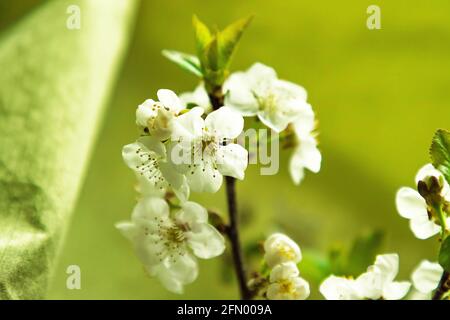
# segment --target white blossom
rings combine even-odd
[[[403,187],[398,190],[396,197],[396,206],[398,211],[401,216],[410,220],[410,227],[415,236],[420,239],[426,239],[438,234],[442,227],[437,223],[438,221],[436,217],[429,215],[430,209],[426,201],[418,191],[408,187]],[[450,188],[448,184],[445,180],[441,172],[435,169],[430,163],[421,168],[416,176],[416,186],[421,181],[426,181],[432,176],[442,183],[441,195],[446,201],[450,201]],[[450,218],[446,220],[450,223]]]
[[[308,282],[299,276],[299,271],[296,264],[293,262],[287,262],[276,265],[272,270],[270,274],[270,283],[268,286],[266,294],[268,299],[273,300],[304,300],[310,295],[310,290]]]
[[[212,108],[208,95],[203,83],[201,83],[191,92],[185,92],[181,94],[180,93],[180,98],[183,103],[187,106],[191,104],[195,106],[201,107],[205,112],[210,112]]]
[[[436,289],[439,283],[441,277],[444,271],[440,264],[431,262],[427,260],[423,260],[414,270],[411,277],[415,292],[413,292],[411,299],[414,300],[427,300],[431,299],[432,292]]]
[[[324,280],[321,284],[319,289],[321,294],[324,296],[326,300],[360,300],[362,299],[356,289],[355,280],[350,278],[342,277],[331,275]]]
[[[305,168],[315,173],[320,171],[322,157],[317,145],[316,134],[314,133],[315,119],[313,110],[309,104],[304,104],[297,118],[292,124],[295,137],[294,138],[295,148],[290,160],[289,169],[292,180],[297,186],[303,180]]]
[[[355,282],[358,293],[366,299],[370,299],[375,300],[379,299],[390,300],[398,300],[403,298],[409,291],[411,284],[407,281],[398,282],[394,280],[398,273],[399,263],[399,258],[397,254],[383,254],[376,257],[375,264],[369,267],[366,273],[364,273],[357,278]]]
[[[162,191],[164,191],[170,186],[178,197],[182,200],[187,200],[189,196],[189,188],[185,177],[176,171],[172,163],[167,158],[165,145],[155,138],[150,136],[144,136],[139,138],[136,142],[123,147],[122,154],[124,160],[128,167],[144,178],[147,179],[151,186]]]
[[[398,300],[403,298],[409,291],[411,284],[406,281],[398,282],[394,280],[398,272],[399,259],[397,254],[385,254],[377,256],[374,265],[368,267],[367,272],[361,274],[358,278],[354,279],[343,277],[338,277],[333,275],[324,280],[320,287],[320,291],[327,300],[363,300],[367,299],[374,300]]]
[[[140,200],[133,211],[131,221],[123,222],[116,224],[121,233],[133,243],[137,255],[150,275],[157,277],[168,290],[177,293],[182,293],[183,285],[191,283],[198,277],[198,267],[196,258],[209,259],[222,254],[225,248],[223,236],[212,226],[208,224],[208,215],[206,209],[194,202],[185,202],[177,209],[171,212],[168,204],[164,199],[153,197],[147,197]]]
[[[264,250],[265,252],[264,259],[267,264],[271,268],[281,263],[288,262],[300,263],[302,256],[300,248],[294,241],[287,236],[283,234],[279,233],[275,233],[268,237],[264,243]]]
[[[137,125],[143,128],[147,128],[150,134],[160,140],[166,140],[171,136],[173,123],[174,119],[185,107],[183,103],[173,91],[166,89],[160,89],[157,93],[159,101],[155,101],[151,99],[146,100],[143,104],[139,105],[136,111],[136,121]]]
[[[172,138],[171,161],[178,165],[178,169],[186,175],[190,188],[197,192],[216,192],[222,184],[223,175],[233,177],[242,180],[248,163],[248,150],[232,142],[243,130],[244,121],[241,115],[226,107],[222,107],[210,113],[204,120],[201,116],[204,110],[199,107],[195,107],[188,112],[178,117],[174,127]]]
[[[237,72],[232,74],[224,84],[225,100],[225,104],[240,112],[244,116],[257,116],[267,126],[277,132],[283,131],[289,123],[293,122],[297,117],[302,108],[304,108],[307,100],[307,94],[304,88],[288,81],[278,79],[275,70],[260,63],[255,63],[245,72]]]

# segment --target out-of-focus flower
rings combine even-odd
[[[171,212],[168,204],[164,199],[153,197],[148,197],[140,200],[133,211],[131,221],[117,223],[116,226],[126,238],[133,243],[137,255],[150,275],[157,277],[168,290],[177,293],[182,293],[184,285],[192,282],[198,277],[198,266],[195,258],[210,259],[223,253],[225,246],[223,236],[212,226],[208,224],[208,217],[206,209],[194,202],[184,202],[179,208]]]
[[[307,93],[303,87],[287,81],[278,79],[274,69],[260,63],[255,63],[245,72],[237,72],[232,74],[224,84],[225,100],[225,104],[240,112],[244,116],[257,116],[267,126],[277,132],[283,131],[289,123],[295,121],[298,115],[305,106],[307,98]]]
[[[304,300],[310,295],[310,290],[308,282],[299,276],[299,271],[296,264],[293,262],[287,262],[276,265],[272,270],[270,274],[270,283],[268,286],[266,294],[268,299],[273,300]]]
[[[298,186],[303,179],[305,168],[315,173],[320,171],[322,157],[317,145],[316,134],[314,133],[315,119],[313,110],[309,104],[305,104],[302,108],[296,120],[292,124],[294,135],[294,144],[295,148],[290,160],[289,169],[292,180]]]
[[[349,278],[332,276],[326,279],[320,286],[320,291],[327,300],[363,300],[367,299],[374,300],[398,300],[403,298],[409,291],[411,284],[407,281],[398,282],[394,280],[398,272],[399,259],[397,254],[386,254],[377,256],[374,265],[368,267],[367,271],[354,280]]]
[[[353,279],[331,275],[322,282],[319,289],[321,293],[325,298],[327,300],[360,300],[361,298],[357,292],[354,279]]]
[[[414,270],[411,277],[413,285],[415,292],[412,293],[411,300],[427,300],[431,299],[432,292],[437,288],[439,282],[444,270],[438,263],[434,263],[427,260],[423,260]]]
[[[283,234],[279,233],[275,233],[267,238],[264,244],[264,250],[265,252],[264,259],[267,265],[271,268],[281,263],[289,262],[298,263],[301,261],[302,256],[300,248],[294,241],[287,236]]]
[[[438,234],[441,229],[439,218],[435,213],[435,206],[443,205],[435,202],[444,201],[450,201],[450,188],[448,184],[445,180],[441,172],[435,169],[430,163],[421,168],[416,176],[416,183],[421,189],[422,194],[411,188],[403,187],[398,190],[396,197],[396,204],[398,212],[401,216],[410,220],[410,227],[415,236],[420,239],[426,239]],[[450,219],[446,218],[449,224]]]

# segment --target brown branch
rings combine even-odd
[[[441,278],[438,286],[433,295],[432,300],[442,300],[446,294],[450,291],[450,273],[446,271],[445,270]]]
[[[241,299],[246,300],[251,299],[251,293],[247,285],[247,279],[241,249],[238,228],[238,216],[236,204],[237,203],[236,198],[235,184],[236,180],[234,178],[226,176],[226,187],[227,199],[229,215],[230,222],[228,230],[228,237],[230,241],[235,270],[238,280],[241,295]]]
[[[226,190],[227,200],[229,219],[230,223],[225,230],[231,244],[231,248],[235,272],[236,273],[239,286],[241,299],[246,300],[251,299],[252,295],[247,285],[247,278],[241,249],[238,225],[238,220],[237,203],[235,185],[236,182],[234,178],[226,176],[225,178],[226,184]],[[222,91],[222,87],[215,87],[208,95],[211,103],[214,110],[216,110],[223,106],[224,102],[224,96]]]

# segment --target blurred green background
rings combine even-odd
[[[421,241],[414,238],[406,221],[396,213],[394,201],[396,189],[403,185],[412,185],[416,171],[428,161],[428,148],[436,127],[450,128],[450,72],[450,22],[448,18],[450,3],[444,0],[424,1],[383,1],[345,0],[337,2],[288,0],[284,1],[257,1],[143,0],[140,6],[130,47],[108,110],[74,217],[47,297],[57,299],[175,299],[181,296],[169,293],[155,280],[146,276],[130,245],[114,228],[114,223],[128,218],[135,203],[134,177],[121,160],[121,147],[137,138],[138,132],[134,123],[135,107],[147,98],[154,98],[158,88],[170,88],[177,92],[192,90],[197,80],[163,58],[160,53],[163,48],[194,52],[194,46],[191,18],[194,13],[208,23],[222,26],[250,13],[257,15],[244,36],[233,63],[233,70],[245,69],[256,60],[275,67],[281,77],[302,85],[309,91],[309,99],[318,117],[323,165],[320,174],[308,174],[299,188],[292,184],[287,171],[288,153],[283,153],[279,175],[260,177],[258,167],[250,166],[245,181],[238,184],[239,205],[244,214],[242,236],[245,244],[261,240],[272,231],[283,231],[296,240],[304,250],[317,250],[325,252],[337,244],[349,244],[358,234],[381,228],[387,235],[381,252],[398,252],[400,256],[400,278],[407,279],[413,267],[424,257],[436,261],[437,241]],[[200,276],[194,284],[187,286],[182,299],[226,299],[239,297],[233,275],[222,265],[231,263],[225,258],[200,262]],[[1,0],[1,8],[10,10],[9,18],[1,20],[0,29],[12,23],[40,1],[15,2]],[[80,265],[82,274],[82,290],[66,290],[66,267],[72,264]],[[224,194],[222,190],[213,195],[192,195],[196,201],[225,213]],[[381,6],[382,30],[366,29],[366,9],[371,3]],[[317,297],[317,285],[312,286],[313,297]]]

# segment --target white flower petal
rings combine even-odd
[[[154,107],[155,101],[151,99],[147,99],[145,102],[138,106],[136,110],[136,124],[142,127],[147,127],[149,119],[150,119],[156,116],[157,111]]]
[[[255,97],[251,87],[246,74],[242,72],[237,72],[232,74],[224,84],[223,89],[225,93],[225,104],[234,110],[238,112],[244,116],[252,116],[256,115],[258,108],[258,102]]]
[[[164,145],[162,142],[155,138],[150,136],[144,136],[137,139],[137,142],[146,147],[146,149],[150,151],[155,153],[161,157],[165,157],[166,155],[166,150]]]
[[[401,282],[391,282],[386,285],[383,289],[383,298],[386,300],[399,300],[406,296],[411,286],[411,283],[407,281],[403,281]]]
[[[157,93],[158,98],[161,103],[166,107],[167,107],[172,111],[178,114],[181,110],[185,109],[185,107],[179,98],[173,91],[166,89],[159,89]]]
[[[443,268],[437,263],[433,263],[427,260],[423,260],[415,269],[412,274],[412,279],[414,287],[420,292],[424,294],[428,294],[432,292],[438,285],[443,272]]]
[[[220,255],[224,252],[225,248],[225,240],[223,236],[212,226],[206,223],[199,225],[192,232],[188,232],[188,243],[191,248],[196,256],[203,259],[208,259],[216,257]]]
[[[386,282],[391,282],[394,280],[398,273],[399,265],[399,258],[398,254],[392,253],[394,254],[387,254],[377,255],[376,260],[373,266],[373,269],[377,272],[381,274],[382,274],[385,279]]]
[[[305,175],[303,166],[294,155],[292,155],[290,160],[289,167],[289,171],[291,178],[295,185],[299,185],[303,180]]]
[[[368,299],[376,300],[381,298],[383,293],[383,289],[385,282],[385,278],[383,274],[377,272],[369,271],[362,274],[355,280],[354,284],[359,296]]]
[[[159,165],[160,170],[164,177],[172,188],[176,196],[182,201],[186,201],[189,197],[190,193],[190,189],[187,180],[185,176],[177,171],[174,165],[170,162],[160,162]]]
[[[414,217],[428,216],[427,211],[427,207],[425,199],[416,191],[414,189],[406,187],[401,187],[398,191],[396,195],[396,204],[397,210],[402,217],[409,219],[416,218]]]
[[[257,95],[261,95],[267,92],[272,85],[273,81],[277,81],[277,76],[276,71],[272,68],[266,65],[257,62],[252,65],[246,72],[247,77],[246,80],[248,84],[252,90]]]
[[[297,265],[293,262],[285,262],[287,263],[282,263],[275,266],[272,270],[270,274],[270,281],[272,282],[276,282],[281,280],[285,280],[299,276],[299,271]]]
[[[137,192],[144,197],[157,197],[162,198],[166,192],[165,188],[162,189],[157,187],[151,182],[146,178],[141,175],[136,173],[136,178],[138,182],[136,189]]]
[[[165,288],[169,291],[173,293],[179,294],[183,294],[184,292],[184,285],[181,281],[174,277],[172,275],[161,263],[157,268],[152,268],[150,273],[150,271],[149,270],[150,275],[158,278],[158,279]]]
[[[231,143],[225,146],[219,147],[217,157],[217,163],[218,169],[220,173],[226,176],[230,176],[243,181],[245,174],[245,170],[248,164],[248,151],[240,145]]]
[[[132,221],[136,223],[147,222],[152,222],[155,218],[159,219],[163,218],[164,219],[168,217],[170,211],[169,206],[165,200],[160,198],[152,197],[145,197],[140,200],[136,205],[133,210],[132,215]]]
[[[260,110],[258,114],[259,119],[267,126],[278,132],[283,131],[289,123],[297,121],[295,120],[309,107],[303,95],[295,96],[295,93],[291,92],[293,84],[281,80],[277,80],[273,84],[266,96],[259,98],[259,104]]]
[[[261,110],[257,114],[260,121],[265,125],[276,132],[279,133],[285,129],[289,123],[293,121],[292,117],[285,117],[277,108],[275,102],[270,102],[273,104],[270,106],[266,106]]]
[[[301,261],[302,256],[301,251],[299,247],[295,242],[285,235],[278,233],[273,234],[265,241],[264,246],[265,253],[264,258],[266,262],[269,267],[273,267],[278,264],[285,262],[292,262],[297,263]]]
[[[148,269],[150,269],[158,265],[165,256],[164,247],[162,243],[158,242],[154,235],[150,234],[151,225],[146,221],[137,222],[120,222],[116,224],[116,228],[132,243],[136,254],[141,263]]]
[[[441,227],[436,224],[432,221],[429,220],[428,216],[419,216],[421,217],[416,217],[410,220],[410,227],[415,236],[419,239],[427,239],[439,233],[441,229]]]
[[[313,130],[314,130],[315,124],[315,117],[314,112],[311,106],[312,105],[305,103],[307,104],[303,104],[298,113],[298,115],[296,119],[293,123],[294,130],[297,136],[301,138],[302,137],[310,135]]]
[[[198,224],[208,223],[208,213],[206,209],[202,206],[194,202],[188,201],[181,204],[181,210],[178,211],[176,215],[176,220],[183,224],[187,224],[191,226]]]
[[[432,294],[430,293],[426,294],[422,293],[419,291],[413,289],[410,293],[407,298],[407,300],[431,300],[432,296]]]
[[[215,162],[215,159],[211,159],[205,156],[205,161],[194,167],[191,166],[191,170],[186,173],[186,177],[188,181],[190,188],[195,192],[205,192],[214,193],[218,191],[222,185],[223,177],[221,173],[213,167],[213,162]]]
[[[309,296],[310,292],[309,283],[300,277],[296,277],[280,282],[276,282],[269,285],[267,289],[267,298],[270,300],[305,300]]]
[[[286,100],[297,100],[306,102],[307,98],[307,93],[305,89],[303,87],[291,82],[284,80],[278,79],[274,82],[273,86],[274,86],[277,93]]]
[[[355,289],[355,285],[353,280],[348,279],[331,275],[322,282],[319,289],[321,294],[325,297],[326,300],[362,300]]]
[[[180,97],[181,101],[186,105],[191,104],[193,104],[200,107],[206,112],[210,110],[211,108],[209,97],[205,88],[204,83],[200,83],[195,89],[193,92],[186,92],[181,94]]]
[[[137,236],[139,231],[135,224],[129,221],[123,221],[116,223],[115,226],[120,232],[124,237],[131,241],[135,241],[134,240]]]
[[[189,141],[202,136],[205,123],[201,116],[204,112],[202,108],[198,107],[195,107],[187,112],[175,118],[174,125],[173,123],[172,141],[177,141],[186,139]]]
[[[183,293],[183,285],[191,283],[198,277],[198,266],[196,260],[189,253],[184,253],[183,255],[179,255],[173,259],[167,259],[162,263],[155,266],[150,266],[146,268],[150,275],[158,278],[163,286],[169,291],[180,294]]]
[[[417,185],[419,181],[423,181],[424,180],[428,177],[433,177],[431,176],[438,178],[438,179],[443,176],[441,172],[435,168],[432,164],[426,164],[420,169],[416,175],[415,180],[415,181]]]
[[[219,138],[228,138],[233,139],[239,136],[243,129],[244,125],[244,119],[240,114],[228,107],[224,106],[213,112],[208,115],[205,120],[205,126],[209,133]]]

